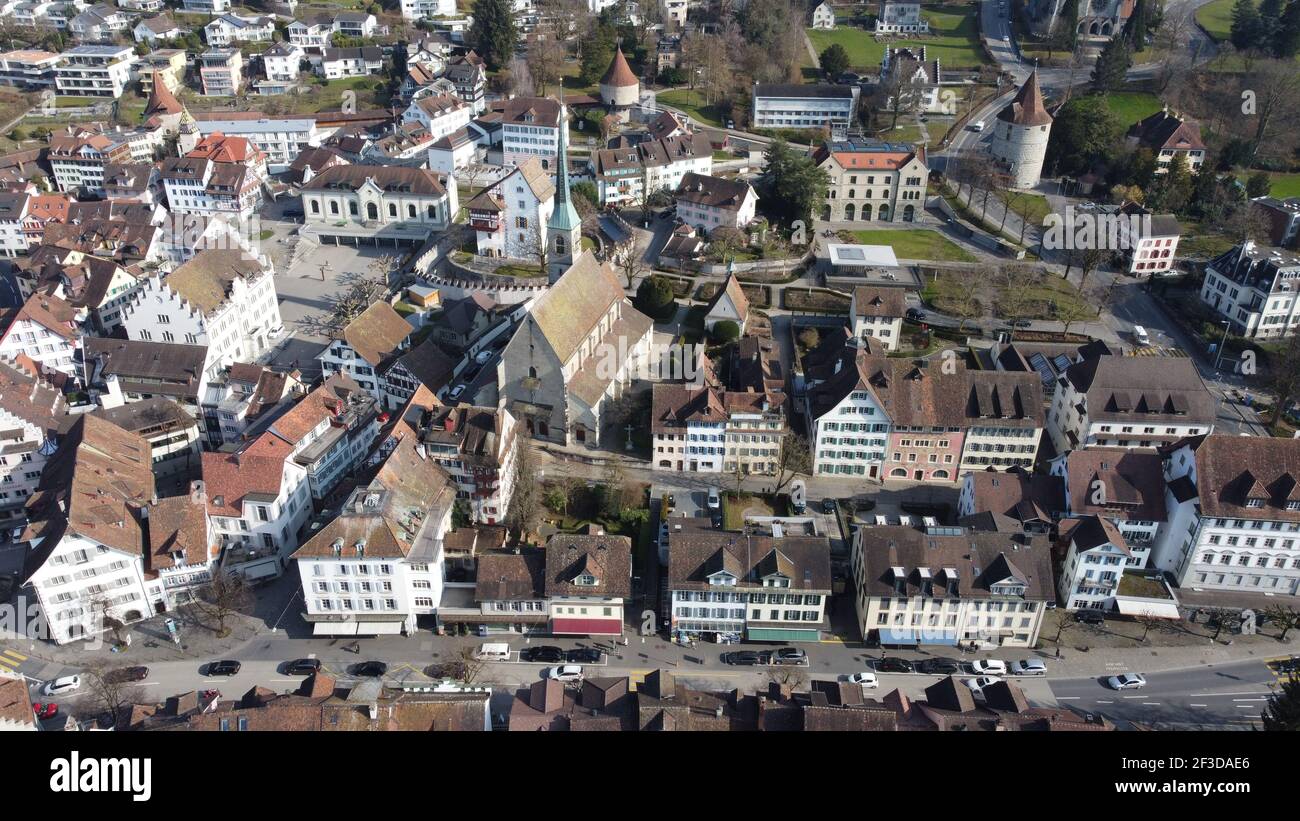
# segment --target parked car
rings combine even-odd
[[[1143,675],[1136,673],[1127,673],[1109,677],[1107,680],[1108,685],[1113,689],[1118,691],[1132,689],[1140,689],[1146,686],[1146,681]]]
[[[979,675],[1006,675],[1007,671],[1007,666],[1005,662],[997,659],[980,659],[971,662],[970,667],[973,672]]]
[[[873,666],[877,672],[886,673],[910,673],[914,672],[914,666],[911,661],[897,657],[886,657],[874,662]]]
[[[206,673],[207,676],[233,676],[239,673],[242,665],[239,661],[233,660],[220,660],[209,664]]]
[[[480,351],[475,357],[475,363],[479,366],[485,365],[493,355],[493,351],[489,350]]]
[[[1074,617],[1079,623],[1093,625],[1100,625],[1104,623],[1105,617],[1103,613],[1097,610],[1091,609],[1085,609],[1074,612]]]
[[[464,392],[466,387],[463,383],[454,387],[450,393],[448,399],[454,402],[457,401]]]
[[[750,666],[764,664],[768,663],[764,653],[753,651],[736,651],[722,654],[722,659],[726,664],[733,665],[741,665]]]
[[[564,661],[564,652],[561,648],[553,646],[538,646],[526,648],[520,652],[521,660],[531,662],[554,663],[559,663]]]
[[[985,688],[1003,680],[996,676],[979,676],[981,677],[963,679],[962,683],[966,685],[975,695],[980,695]]]
[[[961,672],[961,663],[954,659],[940,657],[936,658],[925,659],[917,664],[917,670],[922,673],[929,675],[951,675]]]
[[[546,677],[563,682],[581,682],[584,676],[583,669],[580,665],[563,665],[549,668],[546,672]]]
[[[378,661],[366,661],[353,666],[352,674],[361,677],[374,678],[381,677],[386,673],[388,668],[386,663]]]
[[[671,493],[666,495],[667,511],[670,512],[675,509],[675,495]]]
[[[290,675],[310,675],[319,671],[321,666],[320,660],[313,658],[303,658],[292,661],[288,664],[285,672]]]
[[[1032,321],[1028,319],[1017,319],[1010,323],[1013,328],[1020,329],[1030,328],[1032,325]]]
[[[707,507],[711,510],[716,510],[720,508],[720,496],[717,488],[710,488],[708,492],[707,501]]]
[[[915,308],[909,308],[905,313],[906,320],[907,319],[914,322],[919,322],[925,320],[926,314],[922,311]]]
[[[149,668],[144,666],[135,666],[111,670],[104,674],[104,681],[111,684],[118,684],[142,681],[147,678],[149,672]]]
[[[849,675],[846,681],[850,684],[857,684],[867,688],[877,688],[879,683],[876,674],[872,672],[858,672]]]
[[[776,651],[773,657],[773,662],[777,664],[803,664],[808,660],[805,651],[799,648],[787,647]]]
[[[72,675],[57,678],[47,683],[41,692],[47,696],[56,696],[77,691],[80,687],[80,676]]]
[[[1010,672],[1013,675],[1026,676],[1043,676],[1047,674],[1047,668],[1045,662],[1040,659],[1017,660],[1010,665]]]
[[[829,514],[834,514],[837,510],[837,504],[835,499],[831,498],[822,499],[821,507],[823,512]]]
[[[33,704],[34,713],[36,720],[45,720],[53,718],[58,715],[58,705],[55,703],[42,703],[38,702]]]
[[[567,655],[567,661],[575,663],[586,663],[595,664],[600,662],[604,654],[599,649],[593,648],[577,648],[569,651]]]

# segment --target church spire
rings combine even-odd
[[[563,85],[561,79],[560,90],[560,110],[558,122],[558,146],[554,208],[547,225],[548,241],[550,248],[548,259],[548,274],[552,283],[571,265],[578,252],[577,247],[581,240],[581,220],[572,202],[569,180],[567,157],[567,133],[568,129],[567,110],[564,101]]]

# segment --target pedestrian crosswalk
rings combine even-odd
[[[0,652],[0,672],[15,674],[22,663],[28,659],[28,657],[11,649],[6,649]]]
[[[1157,356],[1166,357],[1184,358],[1188,357],[1187,352],[1179,348],[1160,346],[1142,346],[1132,348],[1128,355],[1134,356],[1157,357]]]

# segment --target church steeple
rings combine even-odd
[[[557,164],[556,171],[557,178],[553,212],[547,225],[548,239],[548,276],[552,284],[571,266],[581,239],[581,220],[572,203],[569,180],[567,156],[567,133],[568,129],[567,108],[564,103],[563,85],[561,80],[560,91],[560,104]]]

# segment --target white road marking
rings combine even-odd
[[[1078,700],[1081,698],[1079,697],[1057,697],[1057,701],[1064,700]]]
[[[1201,707],[1203,708],[1208,706],[1205,704],[1192,703],[1187,706],[1196,707]]]
[[[1143,706],[1158,706],[1161,704],[1158,702],[1142,702]]]

